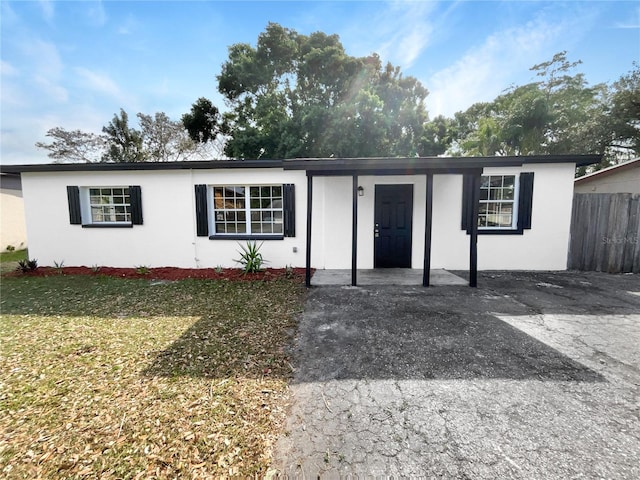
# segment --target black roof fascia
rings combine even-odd
[[[307,176],[386,176],[418,175],[435,174],[473,174],[482,172],[482,167],[462,167],[458,168],[407,168],[401,169],[395,168],[375,169],[371,168],[355,169],[334,169],[316,170],[310,169],[305,172]]]
[[[532,156],[447,157],[377,157],[355,158],[304,158],[280,160],[223,160],[201,161],[165,162],[108,163],[31,164],[27,165],[0,165],[0,173],[46,172],[83,172],[169,170],[259,168],[283,168],[287,170],[306,170],[309,175],[396,174],[437,173],[460,173],[466,170],[488,167],[520,166],[524,164],[574,163],[579,167],[601,162],[602,155],[536,155]]]
[[[534,156],[500,156],[478,157],[409,157],[339,158],[288,159],[283,162],[285,170],[306,170],[308,175],[338,175],[367,174],[372,172],[378,174],[394,174],[389,172],[400,172],[404,174],[425,173],[460,173],[465,170],[489,167],[498,167],[521,166],[525,164],[540,164],[575,163],[578,167],[600,162],[602,155],[536,155]]]
[[[35,172],[87,172],[110,171],[133,171],[137,170],[141,171],[154,170],[172,170],[246,168],[282,168],[283,164],[282,160],[215,160],[213,161],[193,161],[171,162],[147,162],[125,163],[85,163],[51,164],[7,165],[0,165],[0,172],[12,173]]]

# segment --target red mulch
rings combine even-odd
[[[78,267],[64,267],[60,269],[53,267],[39,267],[35,270],[24,274],[18,270],[6,274],[6,276],[50,276],[62,274],[69,275],[103,275],[124,278],[141,278],[165,280],[180,280],[189,278],[240,281],[267,281],[290,277],[300,281],[305,281],[305,268],[281,269],[268,268],[258,273],[250,273],[246,274],[240,269],[223,269],[219,272],[212,268],[204,268],[198,269],[169,267],[149,268],[147,273],[141,273],[135,268],[100,267],[96,270],[89,267],[82,266]]]

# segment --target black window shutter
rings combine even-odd
[[[83,224],[82,223],[80,201],[79,186],[67,186],[67,192],[70,224],[77,225]]]
[[[196,219],[197,236],[209,236],[208,225],[207,191],[207,185],[195,185],[195,197]]]
[[[462,205],[462,210],[461,229],[470,232],[472,210],[471,208],[471,200],[473,197],[473,176],[469,174],[464,174],[463,177]]]
[[[283,206],[284,228],[284,237],[295,237],[295,184],[283,184]]]
[[[143,223],[142,205],[141,192],[141,186],[129,186],[130,204],[132,225],[142,225]]]
[[[533,192],[534,172],[526,172],[520,174],[518,217],[518,230],[531,229],[532,209]]]

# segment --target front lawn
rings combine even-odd
[[[88,276],[56,275],[48,277],[2,277],[0,335],[0,476],[7,478],[196,478],[263,475],[269,466],[272,446],[283,425],[288,382],[292,369],[286,354],[302,304],[304,290],[298,281],[284,279],[267,282],[239,282],[196,280],[166,281]]]
[[[16,250],[12,251],[0,252],[0,274],[15,270],[18,266],[19,261],[27,259],[28,253],[26,249],[21,250]]]

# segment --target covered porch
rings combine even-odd
[[[362,286],[375,285],[422,285],[424,273],[422,269],[394,268],[380,268],[376,269],[357,269],[357,275],[358,285]],[[316,270],[312,276],[311,281],[311,286],[330,286],[351,285],[351,270],[347,269],[326,269],[324,270]],[[429,284],[433,286],[448,286],[467,285],[467,280],[455,274],[443,269],[432,269],[430,272]]]

